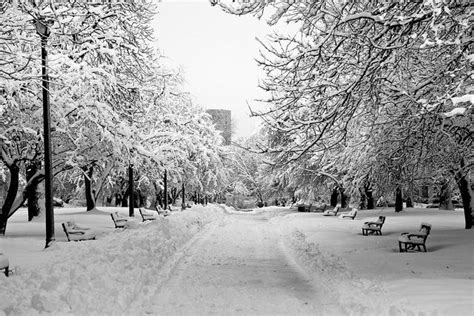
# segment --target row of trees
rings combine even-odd
[[[267,111],[256,113],[266,123],[261,136],[248,141],[247,146],[266,155],[264,159],[238,147],[222,148],[220,138],[206,115],[182,88],[182,77],[178,70],[165,67],[151,45],[152,31],[149,24],[154,13],[153,1],[94,4],[72,0],[67,2],[33,1],[4,4],[0,7],[0,150],[1,156],[0,180],[9,185],[0,216],[0,233],[4,233],[8,218],[28,199],[30,219],[38,214],[37,192],[44,175],[41,163],[43,159],[41,120],[40,40],[35,31],[34,22],[48,23],[52,31],[49,42],[53,133],[53,151],[56,194],[66,200],[83,190],[88,210],[94,209],[96,198],[126,202],[128,194],[127,166],[134,165],[136,189],[144,196],[162,196],[162,179],[166,173],[176,198],[180,190],[212,194],[229,191],[255,195],[261,203],[271,193],[316,198],[323,192],[326,200],[334,185],[345,203],[350,195],[363,195],[371,207],[374,191],[387,196],[398,188],[410,197],[419,185],[441,181],[449,194],[450,183],[456,183],[463,199],[467,229],[472,226],[472,192],[470,178],[472,167],[472,65],[472,39],[469,35],[469,5],[465,3],[443,4],[430,1],[377,4],[333,1],[211,1],[230,13],[263,16],[275,25],[285,20],[299,30],[293,34],[275,34],[262,44],[259,63],[267,75],[260,85],[269,94]]]
[[[111,4],[96,2],[35,0],[4,3],[0,6],[0,129],[0,181],[8,185],[0,216],[0,234],[4,234],[8,218],[28,199],[29,218],[39,215],[38,186],[44,179],[43,156],[40,37],[36,33],[34,24],[40,22],[48,25],[51,31],[48,43],[52,123],[53,163],[56,195],[66,199],[79,190],[84,190],[88,210],[94,209],[96,199],[100,196],[125,200],[129,193],[126,168],[131,164],[135,171],[135,182],[139,190],[153,191],[158,196],[162,190],[162,181],[165,171],[173,187],[208,193],[214,192],[226,176],[222,161],[224,154],[220,137],[207,114],[193,102],[189,94],[181,88],[183,79],[178,69],[164,66],[157,51],[152,46],[153,33],[150,23],[155,14],[153,1],[130,1]]]
[[[375,1],[282,1],[223,1],[210,0],[213,4],[232,14],[251,14],[267,19],[270,24],[288,23],[298,30],[294,33],[273,35],[261,43],[261,55],[258,62],[266,75],[260,86],[270,97],[261,101],[267,104],[267,110],[253,114],[262,118],[265,123],[264,137],[257,148],[269,157],[268,173],[272,173],[273,183],[283,190],[297,189],[304,195],[316,195],[321,188],[335,185],[350,195],[371,188],[380,194],[389,195],[398,188],[410,198],[416,188],[424,184],[443,182],[447,191],[454,182],[461,193],[467,228],[471,228],[473,221],[473,202],[471,176],[473,159],[472,150],[473,59],[472,18],[472,4],[461,1],[395,1],[379,3]]]

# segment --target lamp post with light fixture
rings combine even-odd
[[[52,150],[51,141],[51,120],[50,105],[49,84],[48,67],[47,58],[48,60],[47,43],[50,32],[50,27],[54,22],[51,20],[40,19],[35,20],[34,22],[37,34],[40,36],[41,42],[42,81],[42,92],[43,114],[44,146],[44,157],[45,179],[45,213],[46,235],[46,243],[45,248],[49,248],[55,240],[54,227],[54,212],[53,207],[52,184],[53,179],[52,172],[52,165],[51,154]]]
[[[129,217],[134,217],[134,190],[133,167],[133,163],[130,162],[129,165],[128,169],[129,181]]]
[[[167,210],[168,208],[168,196],[167,181],[168,183],[167,176],[167,169],[165,169],[164,172],[164,204],[164,209]]]
[[[128,170],[129,182],[129,217],[134,217],[134,183],[133,166],[134,168],[132,161],[133,150],[134,149],[130,150],[130,158]],[[135,103],[138,92],[138,88],[131,88],[130,90],[130,94],[132,99],[131,101]],[[133,126],[133,113],[132,115],[131,103],[130,105],[130,126]]]

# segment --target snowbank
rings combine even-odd
[[[70,214],[69,217],[81,223],[87,220],[93,229],[103,229],[101,237],[97,240],[70,243],[58,242],[51,248],[42,251],[43,259],[31,266],[27,264],[17,268],[14,276],[9,278],[0,276],[0,314],[31,315],[42,313],[65,314],[71,313],[84,315],[146,313],[143,309],[152,299],[158,285],[165,276],[149,271],[158,271],[167,259],[173,255],[207,224],[219,219],[224,214],[220,208],[196,206],[189,210],[174,213],[166,218],[160,217],[157,221],[136,224],[125,230],[110,230],[105,234],[102,224],[108,216],[108,225],[113,225],[108,212],[101,214]],[[9,243],[8,233],[7,238],[3,239],[1,247]],[[28,238],[22,238],[22,242],[28,242]]]
[[[294,214],[272,219],[281,228],[284,244],[307,272],[312,275],[317,286],[323,289],[329,298],[338,302],[348,315],[473,315],[474,303],[474,271],[472,267],[474,248],[473,244],[474,230],[464,230],[463,211],[442,211],[430,209],[410,209],[396,214],[392,208],[372,210],[360,211],[355,221],[325,217],[316,213]],[[397,240],[401,232],[418,230],[421,222],[429,222],[433,227],[432,232],[427,241],[428,253],[399,253]],[[380,215],[387,216],[382,236],[362,236],[361,227],[365,221],[376,219]]]

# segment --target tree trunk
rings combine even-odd
[[[471,229],[473,225],[473,221],[474,217],[473,215],[474,207],[474,203],[473,194],[470,177],[470,170],[466,171],[462,169],[465,167],[465,162],[463,158],[461,161],[461,169],[455,173],[455,177],[459,188],[463,203],[465,222],[465,229]]]
[[[340,188],[339,186],[339,190],[341,198],[341,208],[347,208],[348,206],[348,196],[343,192],[345,192],[345,188],[341,186]]]
[[[121,206],[124,207],[128,207],[129,194],[129,190],[127,187],[127,189],[123,195],[122,194]]]
[[[31,221],[35,217],[40,216],[41,210],[39,204],[39,200],[38,183],[34,182],[31,186],[26,189],[28,214],[28,221]],[[41,167],[41,161],[31,161],[26,169],[26,178],[28,182],[34,177]]]
[[[396,191],[395,208],[395,212],[399,212],[403,210],[403,201],[402,192],[400,188],[401,187],[397,187]]]
[[[176,200],[177,200],[180,194],[180,191],[175,187],[173,187],[170,191],[171,199],[172,203],[170,203],[174,205],[176,204]]]
[[[108,168],[104,171],[100,173],[100,178],[102,179],[98,183],[96,178],[96,182],[95,187],[97,191],[98,192],[93,192],[94,194],[94,200],[96,201],[98,200],[100,195],[104,196],[105,194],[103,191],[104,187],[107,182],[108,177],[111,173],[112,170],[114,166],[114,163],[109,163]],[[106,200],[106,205],[108,202],[109,206],[111,204],[112,196],[110,196],[105,198]],[[109,201],[110,198],[110,203]]]
[[[413,190],[414,192],[413,185],[413,181],[410,181],[408,188],[408,190],[406,200],[406,208],[412,208],[414,207],[413,198]]]
[[[105,198],[105,202],[106,206],[111,206],[112,204],[113,197],[112,196],[108,196]]]
[[[454,207],[452,201],[452,192],[451,188],[450,183],[448,180],[444,180],[441,186],[439,199],[440,199],[439,205],[439,209],[442,210],[454,210]]]
[[[126,195],[121,201],[121,207],[128,207],[128,195]]]
[[[143,193],[141,189],[135,189],[134,192],[133,199],[134,203],[134,207],[145,207],[146,197]]]
[[[182,209],[184,210],[186,208],[185,199],[185,185],[183,181],[182,186]]]
[[[158,205],[161,207],[163,207],[162,200],[161,192],[161,188],[159,186],[157,181],[153,181],[153,185],[155,190],[155,201],[154,205],[155,209]]]
[[[433,203],[434,189],[433,184],[429,184],[431,185],[428,185],[428,204],[429,204]]]
[[[337,206],[338,200],[338,189],[339,188],[335,187],[332,192],[331,195],[330,201],[330,205],[333,207]]]
[[[19,167],[15,164],[8,166],[10,174],[10,181],[6,198],[2,207],[2,212],[0,215],[0,235],[5,235],[8,217],[18,192],[19,182]]]
[[[408,196],[406,199],[406,207],[409,208],[413,208],[414,206],[413,200],[411,196]]]
[[[84,173],[85,190],[86,204],[87,211],[91,211],[91,210],[95,209],[96,204],[95,197],[92,190],[92,182],[93,170],[93,166],[83,166],[82,169]]]
[[[366,209],[367,208],[366,201],[366,195],[364,191],[360,188],[359,187],[360,198],[359,209],[362,210]]]
[[[164,206],[163,201],[163,197],[161,191],[160,192],[156,194],[156,202],[162,209]]]
[[[122,198],[121,194],[117,193],[115,195],[115,206],[121,206],[122,202]]]
[[[374,209],[375,206],[373,194],[373,190],[370,182],[368,182],[364,187],[364,189],[367,201],[367,209]]]

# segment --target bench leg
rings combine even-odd
[[[402,242],[399,241],[399,251],[402,252],[403,252],[402,247]]]
[[[5,266],[5,270],[4,273],[7,278],[9,275],[9,266],[7,266],[6,268]]]

